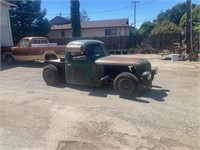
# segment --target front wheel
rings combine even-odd
[[[10,65],[14,63],[15,60],[14,59],[12,55],[6,55],[5,59],[6,59],[7,64],[11,64]]]
[[[58,83],[59,79],[59,73],[57,67],[53,65],[48,65],[44,67],[43,72],[43,78],[48,85],[54,85]]]
[[[139,92],[139,82],[136,76],[132,74],[127,72],[122,72],[124,73],[121,73],[115,78],[114,83],[114,87],[115,91],[116,91],[120,94],[118,95],[125,96],[136,96]]]

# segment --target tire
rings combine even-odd
[[[48,85],[56,85],[58,83],[59,79],[59,73],[57,67],[53,65],[48,65],[44,67],[43,72],[43,78]]]
[[[122,72],[124,73],[121,73],[115,78],[114,83],[114,88],[117,93],[119,93],[119,95],[124,96],[137,96],[139,92],[139,82],[136,76],[132,74],[127,72]]]
[[[12,55],[7,55],[6,54],[5,59],[8,65],[9,63],[10,65],[14,63],[14,59]]]

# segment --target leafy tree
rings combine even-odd
[[[200,32],[200,5],[196,5],[192,10],[192,22],[193,30],[196,32]],[[181,19],[180,24],[180,26],[183,30],[186,26],[186,14],[184,14]]]
[[[141,35],[146,36],[150,34],[153,29],[155,25],[155,24],[149,21],[145,21],[147,22],[144,22],[141,26],[139,30],[139,32]]]
[[[157,23],[151,33],[154,35],[157,34],[177,34],[181,33],[181,30],[180,29],[175,23],[167,21],[165,21],[161,23]]]
[[[157,21],[156,19],[157,22],[168,21],[175,23],[177,25],[179,25],[181,19],[184,14],[185,14],[186,10],[186,3],[184,2],[185,3],[180,3],[176,5],[173,7],[171,8],[173,9],[169,9],[164,12],[159,13],[157,17]],[[195,4],[193,4],[192,7],[195,7]]]
[[[169,9],[164,12],[160,12],[158,15],[156,20],[154,21],[156,22],[160,22],[167,21],[171,20],[169,19],[170,17],[169,18],[170,14],[170,11],[172,10]]]
[[[86,10],[84,9],[83,8],[80,14],[80,18],[81,22],[90,21],[90,17],[88,15]]]
[[[178,4],[173,7],[172,7],[170,15],[170,21],[176,23],[174,24],[179,25],[181,18],[186,11],[186,3],[180,3]]]
[[[80,5],[79,0],[71,0],[71,8],[70,6],[71,12],[71,20],[72,32],[72,36],[75,37],[81,37],[81,31],[80,16],[80,10],[79,12]]]
[[[47,36],[47,35],[50,30],[50,25],[49,21],[45,18],[44,18],[46,14],[46,10],[41,10],[41,1],[39,0],[16,0],[14,1],[8,1],[16,5],[16,7],[13,7],[10,11],[10,16],[11,24],[12,28],[13,40],[15,44],[22,38],[28,36]]]

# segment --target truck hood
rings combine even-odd
[[[147,60],[143,59],[134,58],[128,57],[122,56],[124,57],[114,56],[105,56],[107,57],[103,57],[96,60],[95,63],[98,65],[107,65],[122,66],[136,66],[144,64],[150,64]]]

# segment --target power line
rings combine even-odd
[[[94,14],[107,13],[121,10],[129,8],[131,8],[131,6],[126,6],[128,7],[123,7],[109,10],[102,11],[89,13],[87,14]],[[36,13],[28,12],[22,11],[16,11],[19,12],[31,14],[38,14]],[[58,15],[56,14],[48,14],[48,13],[45,15]],[[65,15],[67,15],[66,13]],[[62,12],[62,14],[63,14],[63,13]]]
[[[139,6],[146,5],[156,1],[158,0],[151,0],[149,1],[148,1],[144,3],[142,3],[140,2]]]
[[[147,2],[142,5],[147,5],[147,6],[146,6],[138,10],[137,13],[141,11],[145,8],[151,5],[151,4],[159,0],[151,0],[151,1]],[[139,6],[141,6],[140,4]],[[148,5],[147,4],[148,4]]]
[[[123,10],[124,9],[131,8],[129,5],[128,7],[124,7],[110,10],[102,11],[90,13],[87,14],[94,14],[107,13],[115,11]]]

